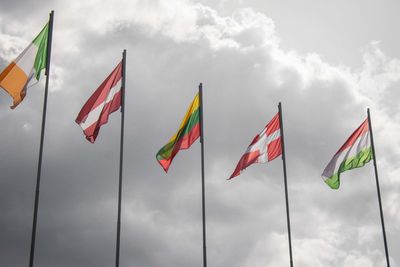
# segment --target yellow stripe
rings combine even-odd
[[[28,80],[28,78],[24,71],[17,65],[12,61],[0,75],[0,86],[12,97],[14,102],[13,107],[17,105],[22,101],[25,96],[25,90],[24,90]]]
[[[176,139],[178,134],[182,128],[186,125],[188,121],[191,116],[200,106],[199,94],[197,93],[189,108],[186,113],[184,118],[181,124],[177,133],[173,135],[171,139],[168,141],[170,142]]]

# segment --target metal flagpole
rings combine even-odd
[[[288,234],[289,249],[290,261],[290,267],[293,267],[292,249],[291,240],[291,231],[290,224],[289,207],[288,194],[287,183],[287,179],[286,164],[284,135],[283,125],[282,110],[282,106],[280,101],[278,107],[279,113],[280,131],[281,135],[282,153],[283,166],[284,178],[285,191],[286,207],[287,222]]]
[[[199,86],[200,109],[200,131],[201,153],[201,159],[202,181],[202,215],[203,237],[203,267],[207,267],[206,243],[206,235],[205,204],[205,191],[204,164],[204,141],[203,120],[203,108],[202,87],[202,83],[200,83]]]
[[[385,249],[385,253],[387,265],[387,267],[390,267],[389,255],[388,250],[386,235],[382,205],[380,189],[377,166],[375,150],[374,143],[372,127],[370,113],[369,107],[367,110],[369,128],[370,130],[370,134],[372,150],[373,157],[374,167],[376,182],[378,199],[380,211],[380,215],[382,228],[384,244]]]
[[[36,237],[37,219],[39,200],[40,183],[42,163],[43,148],[45,128],[47,105],[48,92],[50,69],[50,62],[51,52],[52,36],[54,15],[54,11],[51,11],[49,21],[49,25],[47,45],[47,52],[46,59],[47,59],[45,72],[46,78],[44,97],[44,102],[43,106],[42,119],[41,133],[40,142],[39,156],[37,173],[37,177],[34,206],[33,223],[31,239],[31,247],[30,254],[29,267],[33,267],[34,262],[35,244]]]
[[[121,222],[121,205],[122,195],[121,197],[122,189],[122,185],[123,163],[123,156],[124,134],[124,126],[125,104],[125,88],[126,66],[126,50],[123,51],[122,70],[122,75],[121,98],[121,126],[120,149],[119,176],[118,199],[118,207],[117,230],[116,253],[116,267],[119,267],[120,249],[120,242]]]

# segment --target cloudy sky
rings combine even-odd
[[[279,100],[283,103],[294,262],[297,267],[359,267],[386,266],[373,169],[373,164],[343,174],[341,188],[335,192],[322,182],[320,174],[333,155],[351,133],[366,118],[366,107],[371,108],[391,266],[400,266],[400,136],[400,109],[398,105],[400,78],[400,39],[395,30],[400,21],[400,2],[395,0],[280,1],[264,0],[172,0],[64,1],[0,0],[0,66],[1,70],[29,44],[47,21],[49,11],[55,9],[54,36],[36,248],[36,267],[66,267],[113,266],[115,257],[120,115],[117,111],[102,129],[94,146],[86,140],[74,119],[86,100],[120,60],[123,48],[127,50],[126,131],[122,218],[121,266],[138,267],[159,267],[202,266],[200,146],[197,141],[191,149],[178,154],[167,175],[156,162],[155,155],[177,129],[201,81],[204,88],[205,152],[208,265],[216,267],[274,267],[289,266],[282,166],[280,158],[268,164],[253,165],[233,181],[226,181],[240,157],[252,139],[276,113]],[[27,97],[15,110],[10,110],[11,100],[5,92],[0,91],[0,212],[0,257],[2,266],[15,267],[28,264],[44,86],[43,81],[29,89]]]

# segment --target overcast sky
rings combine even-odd
[[[89,144],[74,120],[83,104],[121,59],[122,49],[127,49],[126,116],[121,245],[121,267],[159,267],[202,266],[200,145],[198,141],[187,151],[180,151],[166,175],[155,159],[156,153],[176,131],[201,81],[204,89],[204,118],[208,265],[214,267],[274,267],[289,266],[282,163],[280,158],[266,164],[253,165],[235,179],[227,181],[241,156],[253,138],[276,113],[279,100],[283,104],[294,263],[298,267],[386,267],[372,161],[363,168],[344,173],[340,190],[331,190],[319,176],[333,155],[366,116],[366,107],[371,109],[391,267],[400,266],[400,114],[398,89],[400,84],[400,38],[395,30],[400,23],[400,2],[396,0],[319,1],[223,0],[160,0],[14,1],[0,0],[0,70],[16,57],[36,36],[48,19],[48,13],[54,8],[55,15],[50,83],[38,221],[35,267],[112,267],[115,260],[120,112],[112,114],[108,123],[102,127],[95,144]],[[29,255],[44,86],[44,79],[29,90],[25,99],[15,110],[10,110],[11,98],[0,89],[0,265],[10,267],[27,266]]]

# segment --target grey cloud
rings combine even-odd
[[[360,263],[382,266],[383,252],[372,166],[343,174],[343,187],[338,191],[332,191],[320,180],[320,173],[334,153],[365,116],[365,104],[341,76],[334,76],[330,81],[315,77],[304,87],[302,73],[294,66],[276,67],[282,64],[273,54],[271,46],[258,46],[246,50],[224,46],[216,50],[202,39],[198,41],[177,42],[161,32],[149,34],[147,24],[125,21],[111,27],[104,35],[85,27],[74,32],[79,36],[71,43],[55,40],[53,64],[63,69],[61,90],[51,91],[49,99],[40,205],[36,266],[108,266],[113,264],[116,226],[116,206],[119,146],[119,112],[112,114],[109,123],[102,127],[95,145],[88,144],[74,119],[81,106],[119,60],[123,48],[128,49],[128,66],[122,230],[122,266],[195,266],[201,263],[200,147],[197,141],[190,150],[180,152],[166,175],[155,160],[155,154],[177,129],[187,107],[194,96],[199,82],[204,84],[208,251],[210,266],[281,266],[287,264],[287,242],[281,159],[262,165],[251,166],[240,176],[231,181],[225,181],[251,140],[276,113],[278,100],[283,102],[295,262],[299,266],[318,264],[329,266],[343,266]],[[2,92],[0,116],[3,140],[0,144],[1,163],[0,206],[4,214],[0,220],[0,257],[11,267],[26,264],[28,257],[43,91],[42,84],[29,90],[26,100],[14,112],[8,109],[10,99]],[[396,218],[386,214],[389,242],[394,262],[400,261],[395,252],[400,246],[396,239],[399,233]],[[383,196],[386,204],[388,194],[399,194],[387,184],[388,171],[381,169]],[[364,243],[359,231],[364,225],[377,230]],[[69,22],[60,13],[59,28],[66,29]],[[381,151],[381,161],[390,161]],[[391,154],[398,157],[395,149]]]

